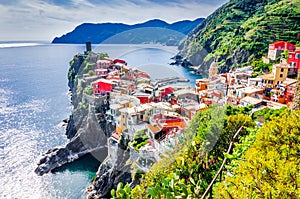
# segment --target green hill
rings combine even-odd
[[[189,36],[180,46],[180,54],[185,58],[193,65],[199,66],[199,71],[206,73],[210,65],[214,60],[217,62],[221,72],[226,72],[233,66],[243,66],[248,64],[255,59],[261,58],[267,51],[269,43],[280,40],[295,42],[298,33],[300,33],[300,0],[231,0],[218,9],[189,34]]]

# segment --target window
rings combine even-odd
[[[281,72],[284,72],[284,68],[281,68]]]
[[[290,65],[291,67],[295,67],[296,65],[296,63],[295,62],[291,62]]]
[[[297,53],[295,56],[296,59],[300,59],[300,53]]]
[[[280,74],[280,78],[284,77],[283,76],[283,74]]]

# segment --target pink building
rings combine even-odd
[[[277,57],[281,55],[281,54],[284,50],[288,50],[289,52],[293,52],[295,49],[295,45],[288,42],[282,41],[279,41],[269,44],[268,57],[269,59],[275,61]]]

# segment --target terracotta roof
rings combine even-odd
[[[159,127],[151,125],[152,124],[147,124],[147,127],[154,133],[156,133],[160,131],[161,129]]]

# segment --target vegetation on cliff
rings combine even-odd
[[[191,32],[189,36],[182,45],[180,54],[184,55],[193,65],[200,65],[200,68],[207,70],[214,59],[218,64],[222,72],[228,71],[233,66],[243,66],[255,60],[260,58],[267,52],[268,44],[280,40],[294,42],[300,30],[300,0],[231,0],[218,9],[198,26],[195,30]]]
[[[251,112],[251,107],[241,108],[234,108],[229,106],[224,110],[214,107],[201,112],[196,115],[191,122],[185,137],[192,140],[187,144],[186,140],[179,146],[180,148],[173,153],[154,165],[148,173],[144,175],[141,183],[131,190],[128,184],[124,186],[120,184],[117,189],[112,191],[112,198],[200,198],[219,169],[224,158],[226,158],[227,162],[221,173],[207,196],[211,196],[214,198],[246,198],[247,196],[251,198],[298,198],[300,194],[299,190],[300,180],[298,173],[300,172],[299,147],[299,127],[300,112],[296,111],[292,112],[285,109],[272,110],[268,109],[259,111],[250,117],[247,115]],[[239,137],[235,141],[233,152],[225,153],[233,136],[242,125]],[[269,115],[265,119],[265,124],[260,129],[254,124],[255,120],[265,114]],[[214,141],[219,136],[214,146],[210,146]],[[220,134],[215,134],[220,130]],[[215,115],[221,116],[216,118]]]
[[[299,147],[300,139],[300,125],[299,121],[300,117],[300,112],[298,111],[292,112],[286,111],[278,117],[273,118],[273,119],[265,124],[256,135],[256,140],[242,157],[243,158],[236,162],[236,168],[233,169],[232,175],[227,175],[224,181],[218,185],[215,191],[216,198],[291,198],[300,198],[300,189],[299,191],[300,179],[299,175],[300,167],[300,162],[299,155],[300,151]]]

